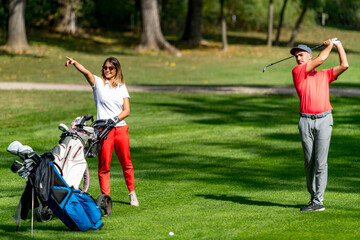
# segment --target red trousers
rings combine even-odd
[[[100,141],[101,148],[98,154],[99,163],[98,168],[98,172],[100,187],[101,192],[110,196],[110,166],[112,155],[113,150],[115,146],[115,152],[122,167],[123,172],[126,183],[129,191],[134,191],[134,184],[135,186],[134,178],[134,174],[133,167],[130,156],[129,136],[128,131],[129,127],[126,125],[120,127],[116,127],[111,130],[107,136],[107,139]]]

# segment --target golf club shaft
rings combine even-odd
[[[291,56],[286,58],[285,58],[276,62],[266,65],[263,69],[263,73],[267,67],[274,65],[278,63],[289,59],[294,57],[295,56]],[[323,44],[316,46],[310,49],[313,50],[314,50],[324,46],[324,44]]]
[[[34,216],[34,187],[32,187],[32,200],[31,215],[31,238],[33,238],[33,232]]]

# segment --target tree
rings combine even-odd
[[[268,13],[268,33],[267,46],[271,47],[272,45],[272,40],[273,24],[273,13],[274,5],[273,0],[269,0]]]
[[[223,51],[227,51],[228,47],[227,34],[226,21],[224,11],[224,0],[220,0],[221,8],[221,26],[222,42],[222,49]]]
[[[140,43],[136,48],[140,51],[149,50],[157,51],[161,50],[165,50],[177,56],[182,56],[181,52],[176,48],[172,46],[169,42],[166,41],[161,30],[160,23],[159,13],[158,8],[158,4],[157,0],[141,0],[142,29]]]
[[[61,16],[61,18],[56,27],[56,30],[60,32],[75,34],[77,28],[76,17],[76,10],[79,6],[80,2],[80,0],[60,0],[58,1],[59,5],[59,9]]]
[[[277,46],[279,45],[279,41],[281,33],[282,27],[285,11],[286,5],[288,0],[284,0],[280,15],[279,22],[278,26],[276,39],[275,41],[275,45]]]
[[[189,0],[188,3],[188,11],[186,21],[185,29],[182,38],[180,39],[188,44],[197,46],[198,45],[202,44],[203,39],[202,36],[202,0]]]
[[[26,0],[9,0],[9,15],[8,34],[8,38],[5,47],[12,51],[21,52],[29,48],[26,34],[25,21],[25,16]]]
[[[312,1],[313,0],[306,0],[306,4],[305,4],[303,9],[297,21],[294,29],[291,36],[289,41],[288,46],[291,47],[294,45],[295,39],[299,30],[304,17],[306,12],[310,5]]]

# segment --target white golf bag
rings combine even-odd
[[[67,128],[62,129],[63,131],[59,144],[54,147],[52,151],[55,159],[54,163],[55,162],[59,167],[62,172],[62,175],[64,179],[70,187],[74,187],[74,189],[79,189],[82,179],[83,181],[83,185],[81,190],[85,192],[88,190],[89,184],[89,172],[86,157],[95,157],[93,156],[89,156],[89,152],[88,152],[90,144],[94,141],[94,127],[86,126],[85,123],[91,115],[86,115],[81,117],[76,118],[72,124],[72,128],[68,131]],[[97,152],[99,149],[94,150]]]
[[[79,138],[75,135],[69,135],[62,139],[61,139],[60,143],[53,148],[52,152],[55,158],[54,162],[58,165],[62,172],[64,179],[70,187],[74,187],[75,189],[79,189],[79,186],[83,177],[87,177],[89,176],[84,176],[88,167],[87,162],[84,155],[84,146]]]

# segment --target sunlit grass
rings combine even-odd
[[[114,156],[111,171],[112,196],[114,203],[111,217],[103,218],[105,225],[102,230],[95,232],[71,232],[57,219],[44,223],[35,223],[35,239],[59,238],[66,239],[165,239],[170,238],[169,232],[174,232],[177,239],[356,239],[359,235],[358,174],[359,170],[360,111],[359,98],[331,98],[334,109],[334,126],[329,157],[329,180],[325,198],[326,212],[302,214],[299,210],[309,199],[305,184],[302,151],[297,128],[298,114],[298,99],[294,96],[266,96],[136,93],[130,93],[131,113],[127,121],[130,127],[130,140],[132,159],[135,171],[136,190],[140,203],[140,208],[130,207],[120,165]],[[16,157],[6,152],[7,145],[15,139],[31,146],[40,153],[50,151],[58,142],[60,135],[57,125],[61,122],[69,125],[76,116],[96,113],[91,92],[29,91],[0,91],[1,120],[0,143],[0,173],[2,177],[0,184],[0,217],[2,224],[0,236],[11,239],[28,239],[30,235],[30,219],[23,221],[19,232],[15,232],[15,225],[12,218],[26,182],[8,169]],[[96,197],[100,194],[97,176],[97,159],[88,159],[91,177],[89,193]]]

